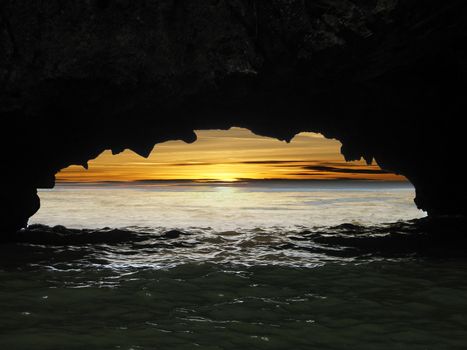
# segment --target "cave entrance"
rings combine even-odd
[[[218,230],[222,229],[334,225],[346,222],[369,224],[416,218],[425,215],[413,204],[414,188],[404,177],[382,171],[377,164],[368,165],[363,161],[345,162],[340,153],[341,143],[314,133],[300,133],[289,143],[255,135],[246,129],[233,128],[229,130],[197,131],[198,141],[189,145],[179,141],[171,141],[157,145],[149,157],[145,159],[128,150],[113,156],[109,150],[90,162],[88,170],[73,165],[57,174],[57,185],[53,190],[40,190],[42,207],[30,222],[84,228],[143,226],[172,228],[209,227]]]

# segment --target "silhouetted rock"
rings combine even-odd
[[[417,189],[416,204],[431,215],[466,215],[464,175],[459,165],[463,158],[465,131],[461,122],[466,110],[467,37],[467,5],[465,1],[413,0],[337,0],[283,0],[265,1],[243,0],[189,1],[161,0],[140,1],[4,0],[0,2],[0,116],[2,123],[2,189],[6,230],[12,231],[25,226],[28,219],[40,206],[35,189],[54,187],[54,173],[72,164],[84,165],[107,148],[116,153],[128,148],[146,157],[155,143],[177,139],[192,143],[196,138],[193,129],[245,127],[258,134],[288,140],[301,131],[320,132],[343,143],[342,153],[347,160],[361,159],[376,160],[382,168],[407,176]]]

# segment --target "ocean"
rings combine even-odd
[[[405,182],[325,181],[256,181],[232,183],[155,182],[88,184],[59,184],[55,189],[39,191],[43,207],[30,221],[30,228],[17,234],[14,240],[0,245],[0,349],[356,349],[465,349],[467,344],[467,262],[461,245],[445,246],[446,228],[442,225],[433,227],[413,203],[414,188]]]
[[[50,225],[62,225],[72,228],[100,228],[104,227],[161,230],[175,229],[186,230],[209,228],[215,231],[263,229],[270,230],[295,230],[349,223],[368,225],[424,217],[424,213],[416,208],[413,202],[414,192],[413,186],[405,182],[333,181],[282,181],[220,182],[203,183],[168,181],[152,181],[135,183],[81,184],[62,184],[51,190],[41,190],[40,195],[42,202],[40,211],[31,219],[31,223],[40,223]]]

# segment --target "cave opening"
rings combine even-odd
[[[202,1],[146,0],[28,1],[0,0],[0,114],[2,122],[2,227],[0,237],[0,349],[273,349],[467,349],[467,288],[466,183],[462,165],[465,154],[465,129],[461,126],[467,109],[467,2],[430,0]],[[235,126],[277,139],[259,138],[244,130],[217,131]],[[303,131],[316,131],[339,142],[313,134],[298,134],[290,144],[282,142]],[[367,166],[363,160],[375,159],[379,163]],[[129,149],[149,159],[141,158],[124,149]],[[382,170],[404,175],[408,180]]]
[[[217,230],[240,229],[327,226],[349,223],[368,225],[424,217],[425,213],[417,209],[413,202],[414,188],[405,177],[382,170],[375,162],[368,164],[363,160],[346,162],[340,153],[341,142],[316,133],[300,133],[289,143],[257,135],[243,128],[232,128],[228,130],[197,130],[198,141],[188,145],[179,140],[157,144],[146,160],[128,149],[114,156],[111,151],[106,151],[84,167],[73,165],[58,173],[56,188],[48,190],[40,190],[41,210],[29,220],[31,224],[63,225],[72,228],[133,227],[181,229],[207,227]]]

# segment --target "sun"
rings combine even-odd
[[[211,173],[206,176],[206,178],[217,180],[225,182],[234,182],[238,181],[238,174],[225,172],[220,172],[222,173]]]

